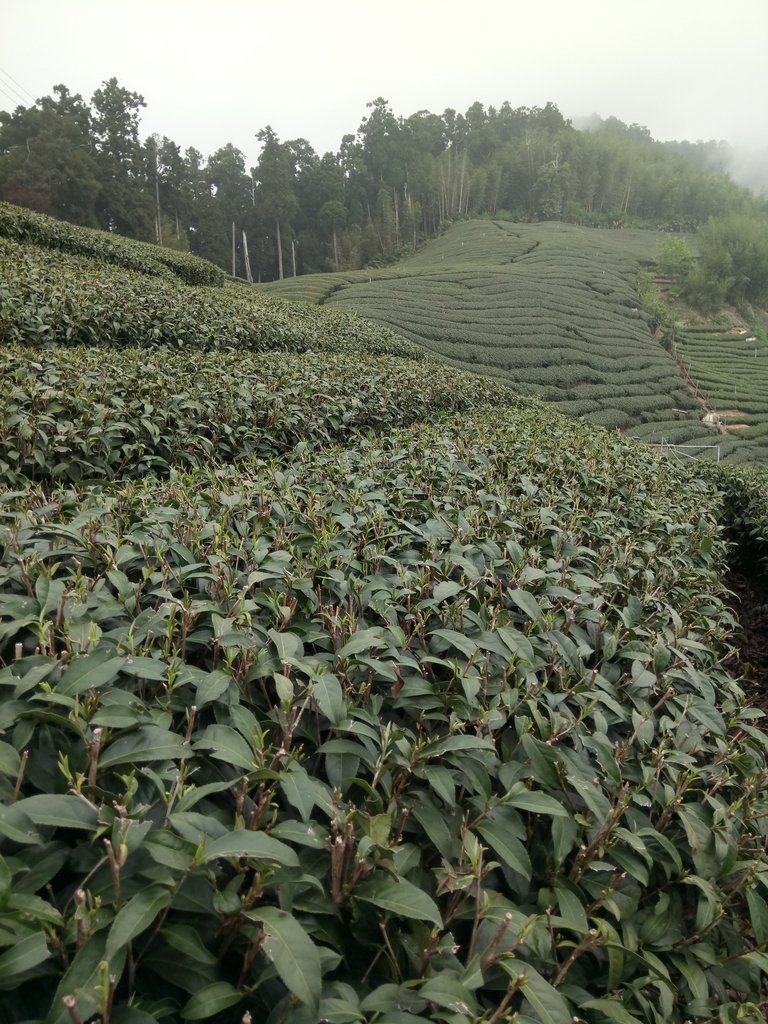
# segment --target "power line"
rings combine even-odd
[[[20,90],[19,94],[24,93],[34,102],[36,102],[36,98],[19,82],[8,72],[0,67],[0,73],[7,79],[17,87],[19,87],[13,90],[17,92]]]
[[[21,91],[14,86],[8,82],[0,78],[0,82],[3,86],[17,97],[20,102],[27,103],[28,101]]]
[[[19,103],[18,99],[10,94],[3,87],[0,83],[0,90],[12,103],[15,108]]]

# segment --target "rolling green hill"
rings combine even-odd
[[[438,329],[421,325],[408,340],[389,328],[410,309],[482,322],[483,353],[496,354],[487,297],[513,280],[532,297],[521,320],[509,302],[498,323],[542,326],[543,352],[579,350],[580,370],[616,382],[628,335],[642,352],[643,394],[673,401],[673,363],[632,308],[632,270],[645,240],[626,234],[623,257],[610,237],[593,233],[593,257],[516,226],[483,225],[507,263],[488,265],[487,237],[471,224],[394,270],[312,283],[325,306],[293,303],[234,285],[191,283],[115,238],[106,257],[89,231],[61,240],[41,222],[36,244],[5,237],[0,248],[0,1021],[21,1024],[267,1021],[271,1024],[497,1024],[717,1021],[754,1024],[764,1018],[768,931],[768,741],[759,712],[745,701],[724,577],[737,558],[768,566],[766,472],[747,466],[678,465],[642,443],[560,412],[536,396],[546,384],[514,380],[508,364],[490,379],[437,359]],[[357,287],[381,313],[375,323],[343,309]]]
[[[531,225],[486,221],[458,223],[437,240],[391,268],[368,273],[316,275],[261,286],[270,294],[316,302],[359,313],[391,328],[454,365],[479,372],[512,385],[519,393],[536,395],[556,405],[559,410],[608,427],[617,427],[646,441],[719,446],[724,460],[768,460],[764,431],[768,426],[764,404],[759,405],[759,429],[722,434],[701,422],[707,410],[693,397],[673,358],[652,335],[638,299],[636,281],[640,263],[652,263],[664,234],[648,231],[600,230],[548,223]],[[763,373],[768,364],[768,348],[761,348],[758,360],[745,370],[760,392],[754,372]]]

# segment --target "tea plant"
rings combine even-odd
[[[129,348],[121,351],[118,365],[106,364],[99,348],[53,346],[41,349],[12,346],[4,352],[0,401],[0,473],[7,484],[20,485],[27,479],[54,481],[145,476],[149,473],[167,474],[171,468],[203,466],[210,460],[236,461],[253,456],[268,458],[285,454],[300,441],[319,445],[367,430],[388,428],[434,418],[441,413],[469,410],[489,401],[505,406],[525,402],[507,388],[436,364],[391,357],[360,357],[353,362],[339,354],[315,353],[311,359],[295,354],[221,353],[215,361],[201,351]]]
[[[81,227],[4,202],[0,202],[0,236],[22,242],[32,243],[62,252],[92,257],[102,261],[153,276],[175,277],[189,284],[202,285],[223,285],[225,278],[223,271],[206,260],[187,254],[113,234]]]
[[[99,490],[7,493],[0,587],[2,814],[0,818],[3,894],[0,971],[9,1019],[60,1022],[96,1014],[107,1021],[268,1019],[272,1021],[497,1021],[508,1015],[539,1022],[595,1021],[757,1020],[768,937],[765,738],[722,665],[732,621],[716,576],[725,554],[706,482],[599,431],[533,409],[491,411],[385,435],[344,448],[301,448],[278,464],[250,463]]]
[[[731,542],[749,562],[768,564],[765,473],[740,467],[677,466],[642,446],[514,394],[510,382],[613,424],[668,414],[669,367],[627,302],[641,240],[628,236],[625,251],[597,232],[565,258],[555,229],[485,226],[511,269],[487,266],[488,242],[475,226],[438,240],[439,272],[424,249],[403,269],[310,284],[334,304],[355,284],[381,318],[399,319],[418,345],[361,318],[259,295],[256,289],[190,287],[163,275],[7,239],[1,241],[0,546],[0,1021],[16,1024],[158,1024],[163,1021],[266,1021],[270,1024],[500,1024],[755,1022],[764,1019],[768,947],[768,737],[731,672],[734,623],[721,583]],[[501,275],[517,275],[520,312],[497,317]],[[427,357],[421,342],[457,362],[485,368],[482,378]]]
[[[104,346],[110,348],[130,346],[263,351],[345,350],[423,358],[423,351],[388,329],[370,324],[355,316],[262,297],[260,302],[253,290],[238,288],[193,288],[169,279],[148,276],[82,256],[66,255],[0,238],[0,342],[38,346],[43,344]]]

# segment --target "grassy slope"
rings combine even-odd
[[[719,530],[729,511],[705,467],[675,467],[631,440],[570,419],[495,382],[450,368],[365,321],[231,292],[163,282],[80,256],[52,261],[27,245],[0,281],[0,324],[16,344],[4,353],[0,540],[0,986],[7,1020],[66,1024],[64,997],[73,993],[83,1021],[100,1010],[102,973],[116,975],[116,1021],[139,1024],[169,1019],[315,1021],[468,1024],[492,1019],[502,999],[532,1023],[679,1022],[696,1017],[755,1022],[768,934],[765,741],[725,666],[732,623],[720,580],[728,555]],[[488,226],[520,260],[490,272],[477,234],[477,278],[498,281],[547,245],[525,254],[522,236]],[[630,324],[625,273],[606,268],[605,319]],[[765,508],[758,485],[741,530],[764,552]],[[558,284],[576,304],[599,275],[577,257],[585,281]],[[733,469],[731,498],[746,489]]]
[[[387,325],[451,363],[508,382],[523,393],[540,395],[564,412],[635,434],[648,441],[720,445],[726,459],[768,459],[768,449],[759,433],[723,436],[700,423],[704,410],[690,394],[673,359],[650,334],[634,290],[639,261],[653,261],[663,235],[653,232],[596,230],[556,224],[524,225],[485,221],[460,224],[393,268],[367,273],[317,275],[263,286],[270,294],[303,299],[352,310]]]

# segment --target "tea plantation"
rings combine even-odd
[[[637,230],[598,230],[552,223],[532,224],[479,221],[456,224],[437,240],[392,268],[368,272],[308,276],[262,286],[269,294],[306,300],[357,312],[391,327],[452,364],[511,384],[518,393],[540,396],[563,412],[627,432],[646,441],[721,446],[721,457],[732,461],[768,461],[766,391],[751,374],[756,364],[743,368],[761,405],[759,429],[721,434],[701,422],[705,411],[682,380],[675,360],[648,331],[648,317],[639,306],[636,284],[639,262],[652,263],[664,234]],[[728,380],[732,400],[731,345],[718,351],[717,364]],[[759,364],[764,372],[768,349]],[[692,346],[685,345],[686,362]]]
[[[631,268],[643,240],[628,237],[623,258],[595,231],[593,252],[557,259],[516,225],[469,227],[436,243],[439,270],[424,251],[396,270],[333,279],[333,308],[358,289],[380,322],[264,296],[259,290],[199,281],[138,265],[134,245],[73,228],[12,234],[13,210],[2,211],[0,259],[0,1021],[32,1024],[177,1022],[545,1024],[764,1020],[768,966],[768,736],[740,688],[723,573],[736,558],[768,564],[768,508],[764,469],[675,463],[640,443],[561,413],[531,394],[579,389],[513,373],[502,336],[517,314],[510,303],[496,341],[481,300],[508,274],[526,278],[530,296],[518,322],[540,328],[555,369],[579,355],[579,377],[593,396],[637,362],[638,398],[659,397],[659,415],[686,399],[672,362],[631,305]],[[475,318],[478,350],[498,371],[492,380],[465,372]],[[509,254],[509,269],[488,270],[481,229]],[[449,265],[464,240],[463,271]]]

